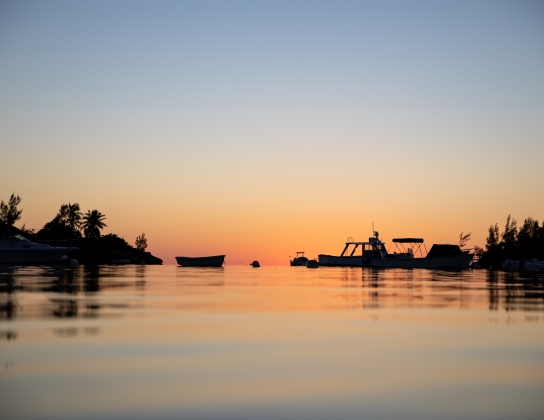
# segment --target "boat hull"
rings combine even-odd
[[[225,255],[220,255],[216,256],[196,257],[187,257],[179,256],[175,257],[178,265],[188,267],[221,267],[223,264]]]
[[[360,256],[342,256],[318,255],[319,266],[333,266],[356,267],[391,268],[413,268],[436,269],[464,269],[468,268],[473,258],[473,254],[463,254],[461,255],[446,256],[425,258],[387,258],[379,259],[375,258],[371,259]]]
[[[53,247],[49,248],[27,249],[4,249],[0,250],[0,264],[38,264],[59,263],[61,258],[65,255],[68,256],[71,249],[67,247]]]
[[[370,260],[361,256],[334,256],[330,255],[320,254],[318,256],[318,260],[319,266],[336,266],[353,267],[357,267],[370,266]]]
[[[461,254],[463,255],[444,256],[424,258],[394,258],[372,259],[371,266],[374,268],[413,268],[436,269],[464,269],[468,268],[473,258],[473,254]]]

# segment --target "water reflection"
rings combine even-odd
[[[357,268],[323,268],[313,270],[285,267],[251,270],[241,267],[215,268],[201,268],[133,266],[83,266],[72,268],[60,267],[0,267],[0,320],[52,318],[92,319],[142,314],[154,307],[174,307],[180,310],[222,310],[251,311],[255,310],[276,311],[290,310],[356,309],[375,310],[395,307],[418,308],[482,309],[492,311],[544,311],[544,276],[540,274],[511,273],[483,270],[449,271]],[[215,290],[218,286],[226,289],[226,293]]]
[[[16,290],[21,288],[15,284],[14,272],[13,268],[8,267],[6,268],[0,268],[0,320],[5,319],[11,319],[16,316],[17,308],[17,302],[14,295]]]
[[[101,328],[95,327],[80,328],[72,327],[67,328],[58,328],[50,330],[58,337],[65,338],[75,337],[79,335],[86,335],[93,336],[98,334]]]
[[[228,267],[224,269],[200,269],[169,266],[104,266],[96,267],[18,267],[0,269],[0,364],[0,403],[5,418],[249,418],[278,418],[276,407],[282,407],[281,417],[359,419],[362,413],[371,418],[540,418],[541,409],[544,311],[543,275],[478,271],[389,270],[332,268],[309,270],[304,267]]]
[[[533,274],[525,274],[507,273],[501,273],[503,276],[502,286],[500,280],[497,287],[497,282],[494,283],[494,287],[503,289],[502,297],[499,294],[499,301],[503,304],[505,311],[542,311],[544,307],[544,277]],[[490,298],[490,308],[491,306],[491,296]]]
[[[176,274],[177,284],[181,286],[195,286],[199,287],[212,286],[224,286],[225,268],[221,267],[214,268],[210,267],[195,268],[187,267],[176,267]]]
[[[15,340],[17,337],[17,333],[14,331],[10,330],[2,331],[0,329],[0,340],[4,339],[8,341]]]
[[[362,299],[364,308],[375,308],[395,306],[439,308],[481,309],[486,302],[486,309],[493,311],[501,310],[510,311],[544,311],[544,275],[535,273],[529,274],[501,272],[484,270],[476,271],[393,270],[377,270],[368,268],[362,269],[361,278],[361,285],[365,293]],[[353,287],[353,283],[346,273],[342,273],[342,281],[349,283],[349,287]]]
[[[145,290],[145,281],[146,266],[127,267],[95,266],[82,266],[71,268],[62,266],[12,267],[2,266],[0,270],[0,319],[10,319],[20,318],[24,319],[47,318],[96,318],[102,316],[113,316],[111,309],[122,309],[141,306],[134,302],[138,296],[134,294],[134,290],[141,292]],[[130,304],[124,295],[117,300],[107,299],[107,302],[101,302],[103,295],[114,289],[123,289],[129,291]]]

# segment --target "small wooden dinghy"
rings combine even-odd
[[[181,266],[190,267],[221,267],[224,262],[225,255],[219,255],[218,256],[192,257],[176,256],[177,263]]]

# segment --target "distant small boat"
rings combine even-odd
[[[253,261],[250,265],[255,268],[259,268],[260,267],[260,263],[259,262],[255,260],[256,261]]]
[[[296,252],[296,257],[291,260],[290,262],[290,266],[306,266],[309,259],[304,256],[304,252]]]
[[[223,266],[225,255],[219,255],[218,256],[192,257],[176,256],[177,263],[181,266],[190,267],[219,267]]]

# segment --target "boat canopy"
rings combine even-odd
[[[428,254],[427,253],[427,258],[434,257],[441,257],[459,255],[463,255],[463,252],[458,245],[446,244],[433,244],[433,245]]]
[[[423,243],[424,241],[424,239],[420,238],[396,238],[392,240],[392,242],[399,243]]]

